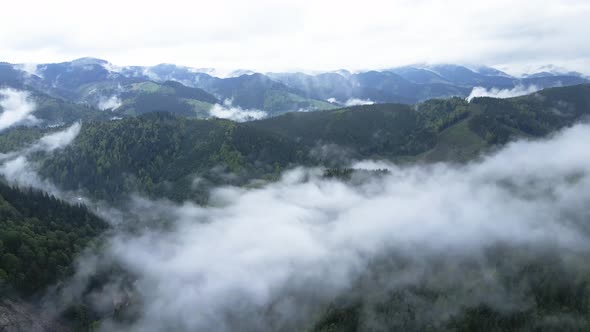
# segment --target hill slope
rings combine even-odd
[[[294,113],[249,123],[236,123],[225,120],[188,120],[164,114],[157,114],[112,122],[95,122],[84,124],[80,135],[73,144],[44,162],[42,173],[66,189],[87,189],[100,198],[115,199],[119,194],[135,191],[179,199],[192,197],[202,201],[203,188],[193,184],[196,179],[205,179],[204,183],[216,184],[227,183],[243,184],[254,178],[272,178],[282,169],[295,165],[317,165],[342,166],[352,159],[381,158],[394,160],[459,161],[471,159],[486,149],[503,144],[517,137],[540,137],[574,123],[590,112],[590,84],[571,87],[550,89],[528,96],[510,99],[478,98],[469,103],[461,99],[433,100],[413,107],[398,104],[368,105],[324,112]],[[171,192],[165,188],[178,188]]]

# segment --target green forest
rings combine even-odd
[[[37,294],[58,281],[64,279],[72,274],[73,268],[72,264],[78,254],[93,240],[107,228],[107,224],[82,205],[71,205],[44,192],[28,188],[21,189],[0,183],[0,280],[3,292],[15,291],[24,296],[29,296]]]
[[[85,123],[79,136],[71,146],[42,160],[41,174],[67,190],[86,190],[91,196],[113,202],[132,192],[142,193],[152,197],[165,197],[179,201],[190,198],[205,203],[207,187],[223,184],[245,185],[251,179],[273,180],[284,170],[297,165],[341,167],[349,161],[369,158],[390,160],[403,163],[447,161],[469,161],[486,151],[521,137],[542,137],[577,122],[590,112],[590,85],[548,89],[533,95],[509,99],[476,98],[469,103],[459,98],[432,100],[413,106],[394,104],[367,105],[320,112],[291,113],[267,119],[243,123],[219,119],[206,120],[192,119],[159,112],[113,121],[93,121]],[[15,135],[35,137],[34,130],[0,136],[0,147],[16,146]],[[190,183],[196,176],[205,179],[205,187],[190,189]]]
[[[138,194],[155,200],[188,201],[207,206],[211,189],[226,185],[250,188],[277,181],[285,170],[300,166],[320,167],[324,179],[347,182],[389,175],[386,169],[368,171],[351,168],[351,162],[368,159],[394,162],[402,166],[440,162],[469,162],[516,139],[547,137],[584,119],[590,114],[590,84],[542,90],[532,95],[506,99],[475,98],[469,102],[461,98],[435,99],[413,105],[395,104],[366,105],[312,112],[293,112],[261,120],[241,123],[223,119],[200,119],[182,116],[181,112],[135,112],[134,116],[112,120],[103,115],[93,115],[84,119],[81,131],[71,145],[51,153],[36,153],[31,156],[42,178],[56,184],[61,189],[83,194],[116,207],[124,206],[131,195]],[[584,252],[568,252],[565,258],[551,251],[500,244],[484,252],[484,259],[498,284],[487,284],[489,279],[474,260],[443,257],[429,263],[428,273],[409,288],[392,287],[389,281],[397,272],[415,268],[395,254],[375,259],[347,291],[308,319],[306,331],[590,331],[590,266]],[[35,298],[74,274],[76,258],[86,249],[100,244],[101,236],[110,226],[82,204],[68,203],[45,192],[0,182],[0,290],[5,297]],[[0,134],[0,154],[25,148],[46,134],[63,128],[16,127]],[[75,303],[65,315],[79,330],[93,330],[105,313],[94,312],[87,303]],[[492,293],[496,290],[525,297],[528,302],[502,310],[491,299],[479,298],[482,287]],[[214,101],[213,96],[167,83],[177,93]],[[106,314],[117,321],[126,322],[134,317],[120,306]],[[469,282],[464,284],[452,279],[459,269],[468,276]],[[100,288],[108,277],[102,276],[94,281],[93,287]],[[153,102],[136,97],[136,105]],[[125,277],[131,279],[129,271],[117,271]]]

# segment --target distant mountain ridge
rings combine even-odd
[[[590,82],[587,77],[575,72],[561,72],[548,65],[545,71],[520,77],[516,77],[494,68],[484,66],[470,67],[453,64],[429,65],[414,65],[355,73],[344,70],[312,74],[297,72],[271,73],[258,73],[246,70],[237,70],[221,78],[213,68],[193,68],[171,64],[161,64],[154,66],[116,66],[105,60],[93,58],[81,58],[69,62],[29,65],[0,63],[0,85],[37,91],[53,97],[101,109],[108,109],[119,115],[135,115],[155,111],[167,111],[187,116],[204,118],[212,116],[211,110],[215,104],[232,106],[247,110],[259,110],[270,116],[288,112],[328,110],[344,106],[375,103],[397,103],[412,104],[435,98],[468,97],[475,88],[494,90],[509,90],[517,88],[527,90],[581,84]],[[180,89],[184,91],[181,96],[175,92]],[[174,89],[168,82],[176,82]]]

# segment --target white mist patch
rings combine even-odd
[[[12,126],[20,124],[33,124],[39,121],[32,113],[36,110],[36,104],[31,100],[30,95],[27,91],[23,91],[7,88],[5,89],[0,89],[0,107],[2,108],[2,112],[0,115],[0,131],[4,130]]]
[[[32,76],[34,76],[33,75],[42,77],[38,70],[38,65],[33,63],[22,63],[24,64],[20,64],[14,65],[14,68],[20,70],[24,71],[27,75]]]
[[[105,70],[109,71],[111,73],[121,73],[123,69],[122,67],[115,65],[109,62],[105,62],[101,64]]]
[[[81,123],[76,123],[71,126],[65,130],[45,135],[39,141],[37,145],[39,149],[50,152],[58,149],[63,148],[71,143],[79,133],[81,128]]]
[[[28,158],[31,153],[42,151],[50,153],[58,149],[63,148],[72,143],[76,136],[80,133],[81,123],[76,123],[71,126],[61,131],[48,134],[45,135],[36,142],[21,150],[10,152],[6,154],[0,155],[0,175],[4,176],[9,183],[23,187],[32,187],[46,191],[58,197],[62,196],[60,191],[48,180],[41,179],[37,173],[36,166]]]
[[[113,96],[107,98],[105,97],[101,97],[98,102],[97,107],[101,110],[114,110],[118,108],[122,105],[122,101],[117,96],[113,95]]]
[[[367,99],[354,98],[350,98],[347,100],[343,102],[340,101],[334,97],[331,97],[326,99],[327,102],[334,104],[342,105],[346,107],[356,106],[363,105],[370,105],[375,103],[374,101]]]
[[[240,107],[232,106],[231,101],[225,100],[223,105],[219,104],[215,104],[209,111],[210,115],[213,117],[228,119],[235,121],[241,122],[261,119],[266,117],[268,114],[264,111],[260,110],[248,109],[243,109]]]
[[[370,105],[375,103],[375,102],[368,99],[361,99],[355,98],[351,98],[347,100],[344,104],[346,107],[364,105]]]
[[[161,81],[161,77],[150,69],[151,68],[147,67],[143,70],[143,74],[151,80],[156,81]]]
[[[30,187],[45,191],[59,197],[59,189],[49,181],[41,179],[38,174],[34,165],[24,155],[20,155],[1,164],[0,165],[0,174],[6,178],[9,183],[25,188]]]
[[[542,89],[534,85],[526,86],[522,85],[518,85],[511,89],[501,89],[495,88],[487,89],[483,87],[474,87],[471,92],[469,96],[467,97],[467,101],[471,101],[473,98],[480,97],[506,98],[516,97],[533,93]]]
[[[106,321],[102,327],[103,331],[235,331],[273,331],[272,323],[295,320],[313,312],[313,301],[320,299],[328,301],[348,289],[372,259],[391,252],[410,261],[417,261],[443,253],[450,256],[479,256],[484,249],[499,243],[506,243],[534,248],[552,243],[559,248],[590,250],[588,235],[579,224],[589,219],[587,207],[590,203],[590,153],[585,142],[590,141],[590,125],[577,125],[547,140],[515,142],[497,153],[472,164],[404,167],[388,164],[364,162],[368,168],[388,168],[390,174],[354,185],[320,177],[317,170],[298,169],[286,173],[281,181],[256,189],[227,187],[216,190],[207,208],[189,202],[179,205],[160,201],[136,200],[130,209],[147,221],[165,217],[175,221],[167,231],[146,228],[140,233],[117,233],[111,239],[104,257],[111,257],[135,275],[134,285],[144,305],[137,321],[125,326]],[[413,283],[417,278],[400,278],[398,282]],[[89,272],[86,264],[81,274]]]

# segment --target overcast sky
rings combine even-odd
[[[539,1],[535,0],[453,1],[417,0],[310,1],[306,0],[255,0],[241,1],[219,0],[197,1],[181,0],[149,1],[21,0],[3,3],[0,19],[0,60],[16,63],[58,62],[85,56],[100,57],[118,65],[172,63],[196,67],[214,67],[222,69],[291,70],[376,69],[414,63],[448,63],[485,64],[515,71],[525,71],[542,64],[551,64],[589,73],[590,61],[590,0]]]

